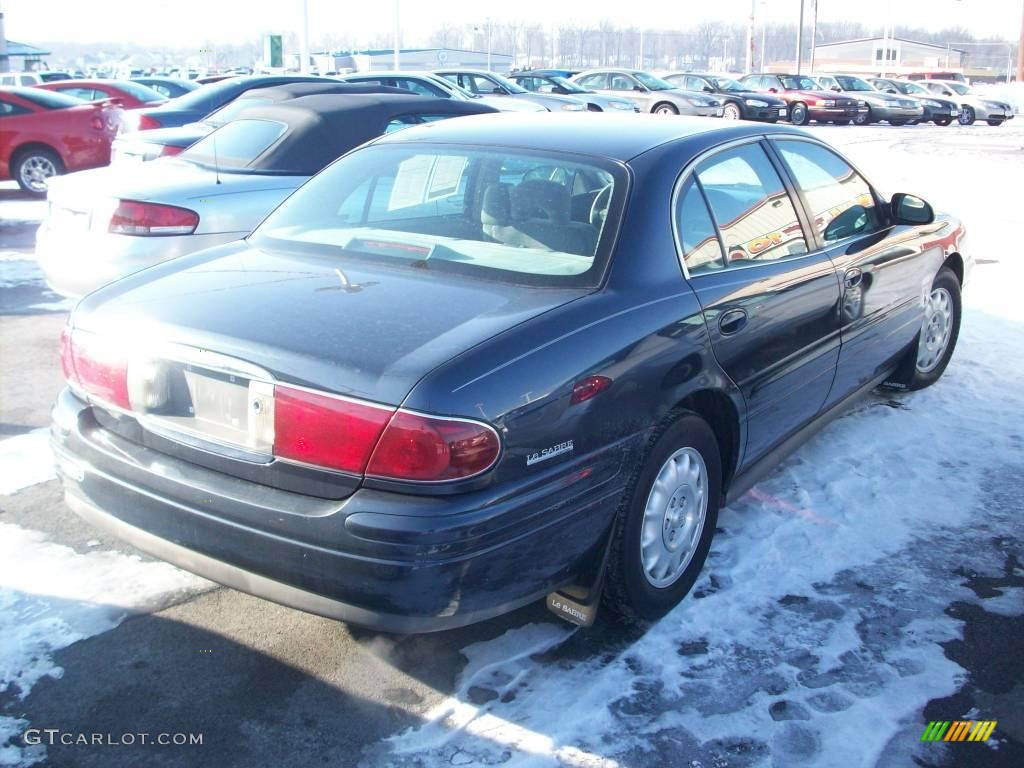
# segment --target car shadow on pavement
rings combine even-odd
[[[67,741],[80,734],[102,734],[105,741],[123,742],[121,734],[134,734],[134,745],[61,744],[58,735],[52,745],[28,746],[20,734],[11,739],[26,760],[45,746],[43,765],[73,768],[150,765],[303,766],[313,764],[356,765],[367,747],[390,735],[421,723],[423,713],[453,692],[465,660],[458,651],[466,645],[496,638],[511,628],[538,621],[558,622],[539,603],[483,624],[435,634],[412,636],[381,635],[299,612],[226,589],[218,589],[157,613],[132,616],[113,630],[82,640],[52,654],[62,673],[41,678],[22,701],[15,686],[0,696],[0,716],[25,719],[32,729],[59,729]],[[202,745],[141,745],[141,732],[153,741],[160,734],[202,734]],[[52,599],[56,615],[61,615],[60,599]]]

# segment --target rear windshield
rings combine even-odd
[[[194,163],[225,169],[245,169],[277,141],[286,132],[286,125],[276,121],[252,119],[243,119],[231,122],[217,129],[185,150],[179,157]]]
[[[59,109],[81,105],[88,102],[73,96],[37,88],[25,88],[23,89],[10,89],[19,97],[45,109]]]
[[[258,247],[279,248],[335,258],[383,261],[396,265],[539,285],[578,286],[599,282],[625,197],[625,173],[621,166],[601,160],[562,155],[549,156],[501,148],[465,148],[384,145],[366,148],[338,160],[299,189],[260,226],[252,236]]]
[[[203,118],[202,122],[212,125],[222,125],[233,120],[244,110],[249,107],[269,105],[273,103],[273,99],[266,97],[255,97],[245,98],[243,93],[243,95],[226,104],[222,107]]]
[[[112,86],[127,93],[138,100],[146,102],[157,101],[162,101],[166,99],[164,95],[148,86],[140,83],[129,81],[119,81]]]

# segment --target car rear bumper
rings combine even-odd
[[[49,285],[56,293],[77,298],[106,284],[138,271],[189,253],[242,238],[248,233],[203,234],[183,236],[141,237],[113,234],[85,229],[56,228],[48,219],[38,229],[36,243],[36,259]]]
[[[747,105],[743,106],[745,119],[751,120],[773,122],[788,119],[789,110],[787,105],[783,105],[764,107],[753,107]]]
[[[415,496],[362,488],[343,500],[320,499],[279,490],[214,472],[126,440],[97,424],[90,406],[65,389],[54,407],[51,435],[58,470],[69,506],[85,519],[153,555],[222,584],[296,608],[383,631],[409,633],[434,631],[465,625],[511,611],[573,581],[599,549],[623,493],[622,452],[608,451],[603,457],[582,457],[591,471],[583,473],[568,463],[543,482],[515,492],[492,489],[450,496]]]
[[[853,120],[867,111],[867,107],[809,107],[808,110],[810,119],[818,121]]]

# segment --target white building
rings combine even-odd
[[[913,41],[900,38],[873,37],[816,45],[814,53],[815,71],[875,74],[884,72],[891,74],[910,74],[914,72],[942,70],[952,72],[963,72],[967,52],[953,47]]]
[[[486,70],[488,66],[488,53],[484,51],[447,48],[399,49],[399,69],[412,71],[419,70],[431,70],[448,67]],[[311,64],[322,73],[332,72],[373,71],[394,70],[394,51],[390,49],[374,49],[365,51],[311,54]],[[506,75],[512,67],[512,56],[504,53],[491,52],[490,57],[490,70]],[[286,67],[297,70],[299,59],[297,54],[288,54],[286,58]]]

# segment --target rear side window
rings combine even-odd
[[[16,92],[17,96],[38,106],[45,109],[58,109],[76,106],[83,104],[83,100],[67,94],[54,92],[42,89],[34,88],[18,89]]]
[[[724,266],[724,259],[720,243],[703,195],[694,178],[689,176],[678,196],[675,214],[678,237],[681,254],[689,276],[693,277],[703,273],[721,270]]]
[[[750,261],[768,261],[798,256],[807,253],[808,247],[794,206],[778,174],[760,144],[748,144],[720,152],[698,165],[697,174],[722,237],[726,253],[726,266],[741,265]]]
[[[450,95],[444,91],[439,87],[409,78],[399,78],[394,81],[395,86],[412,92],[420,95],[429,96],[446,97]]]
[[[29,110],[20,105],[9,102],[5,100],[0,100],[0,117],[10,116],[28,113]]]
[[[60,93],[80,99],[91,101],[102,98],[106,98],[106,94],[98,92],[91,88],[78,86],[73,86],[55,89]]]
[[[814,218],[814,227],[827,245],[851,236],[868,234],[877,231],[881,225],[881,217],[871,187],[852,167],[836,154],[819,145],[801,141],[778,141],[776,145],[797,184],[801,189]]]
[[[252,119],[241,119],[225,124],[185,150],[179,157],[206,165],[215,165],[222,168],[244,168],[248,166],[275,143],[286,131],[286,125],[276,121]]]

